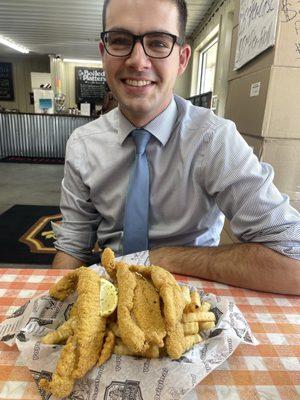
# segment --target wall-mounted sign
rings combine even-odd
[[[275,44],[276,29],[279,5],[279,0],[240,0],[240,9],[239,18],[238,37],[235,58],[234,70],[238,69],[268,48]]]
[[[80,67],[75,67],[75,77],[76,99],[76,103],[88,103],[97,104],[102,103],[103,98],[105,93],[105,85],[106,79],[104,70],[100,68]]]
[[[12,67],[12,63],[0,62],[0,100],[5,101],[14,101],[13,77]]]

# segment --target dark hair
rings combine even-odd
[[[186,1],[184,0],[166,0],[164,1],[169,1],[175,4],[178,10],[179,18],[179,34],[181,39],[185,40],[185,33],[187,21],[187,8]],[[104,0],[102,16],[102,23],[103,31],[105,30],[106,22],[106,18],[107,8],[110,0]]]

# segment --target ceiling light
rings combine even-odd
[[[100,60],[88,60],[78,59],[74,59],[64,58],[63,61],[66,62],[78,63],[87,64],[101,64],[102,66],[102,61]]]
[[[25,48],[25,47],[20,45],[16,43],[10,39],[8,39],[2,36],[0,36],[0,43],[5,45],[13,49],[25,54],[29,53],[29,49]]]

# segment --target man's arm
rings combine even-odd
[[[59,223],[52,222],[52,227],[56,240],[54,243],[57,253],[52,264],[52,268],[69,269],[73,269],[92,261],[92,250],[96,242],[97,236],[97,231],[101,218],[96,208],[90,199],[90,187],[88,187],[82,177],[82,171],[88,171],[86,174],[89,175],[89,171],[86,162],[88,158],[80,140],[77,138],[80,133],[80,128],[77,128],[72,134],[67,143],[66,147],[64,177],[61,186],[61,195],[60,206],[63,220]]]
[[[68,254],[61,251],[57,251],[52,263],[52,268],[55,269],[75,269],[85,264],[84,262]]]
[[[246,243],[203,248],[195,247],[171,247],[152,249],[150,252],[150,260],[152,264],[161,266],[173,273],[188,275],[232,285],[239,287],[275,293],[300,295],[300,260],[296,260],[285,256],[263,245],[254,243]]]

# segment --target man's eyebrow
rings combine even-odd
[[[106,30],[109,31],[116,31],[132,33],[133,32],[125,28],[116,26],[113,26]],[[150,33],[154,33],[158,32],[161,33],[172,34],[171,32],[167,31],[164,29],[157,29],[153,30],[150,30],[143,33],[143,34]]]

